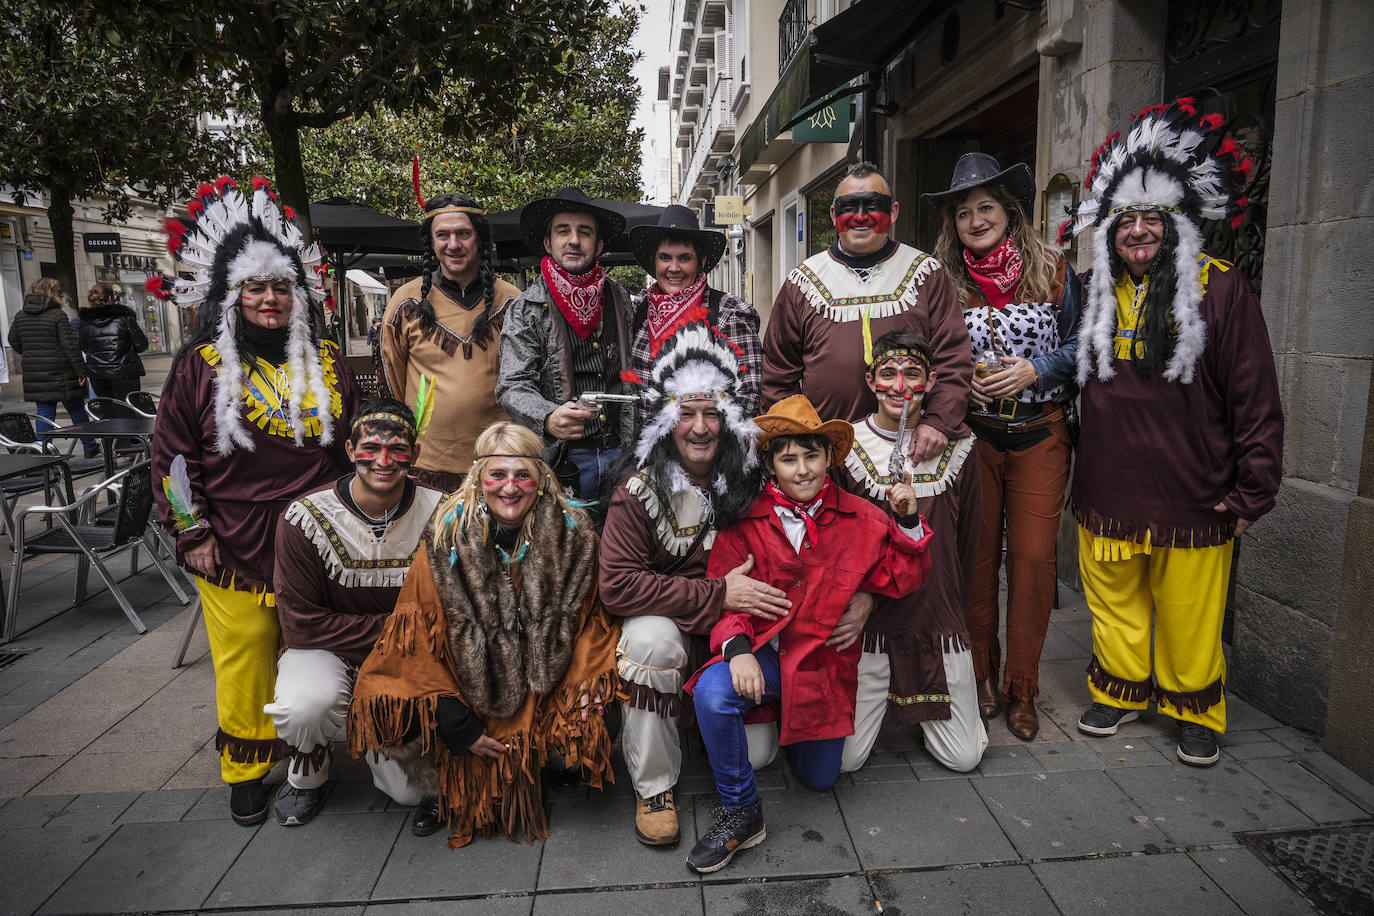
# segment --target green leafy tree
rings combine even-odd
[[[205,74],[227,74],[252,104],[241,105],[242,112],[257,119],[266,133],[278,192],[305,220],[312,191],[304,166],[301,132],[388,110],[397,113],[438,105],[440,99],[456,100],[447,120],[455,125],[476,111],[499,123],[511,123],[569,76],[569,63],[580,43],[607,8],[609,0],[394,0],[373,3],[354,0],[207,0],[198,4],[178,0],[147,0],[125,6],[125,15],[146,52],[173,67],[190,66]]]
[[[130,190],[163,205],[182,195],[195,180],[213,172],[226,161],[226,144],[196,127],[197,116],[225,110],[227,89],[152,66],[115,31],[104,29],[99,3],[11,0],[0,13],[0,186],[10,185],[22,196],[49,197],[48,217],[54,240],[58,277],[71,300],[76,303],[74,200],[106,197],[105,219],[127,219],[131,207]]]

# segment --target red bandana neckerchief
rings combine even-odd
[[[580,340],[585,340],[600,323],[605,278],[607,273],[599,261],[586,273],[579,275],[570,274],[559,266],[551,257],[545,256],[541,263],[541,272],[554,302]]]
[[[671,334],[684,314],[702,304],[706,287],[706,275],[700,272],[693,283],[676,293],[665,293],[657,281],[648,288],[648,327],[651,347],[655,350],[663,339]]]
[[[1023,260],[1008,234],[1004,241],[983,258],[975,260],[967,248],[963,249],[964,261],[972,277],[992,306],[1000,310],[1010,303],[1021,276],[1023,268]]]
[[[827,476],[817,496],[810,503],[802,503],[792,498],[783,492],[774,479],[767,479],[764,488],[764,492],[774,506],[781,507],[798,515],[805,525],[808,539],[813,548],[817,545],[818,525],[814,517],[808,509],[818,507],[825,496],[831,484],[830,478]]]

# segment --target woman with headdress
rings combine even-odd
[[[167,221],[170,251],[193,275],[191,279],[153,278],[147,286],[156,295],[198,310],[195,331],[172,361],[159,409],[152,443],[152,463],[161,522],[176,535],[178,561],[196,577],[215,669],[222,779],[232,786],[230,809],[235,821],[250,826],[266,818],[269,800],[261,780],[283,749],[264,706],[272,701],[280,633],[273,592],[273,550],[277,520],[291,500],[331,483],[350,468],[338,423],[354,413],[360,393],[334,342],[322,339],[320,305],[325,299],[320,248],[306,242],[290,208],[281,205],[264,179],[254,179],[251,194],[244,195],[230,178],[201,186],[188,207],[190,222]]]
[[[451,848],[467,845],[475,834],[501,833],[512,838],[546,839],[549,831],[541,792],[541,768],[570,769],[580,766],[594,788],[610,775],[611,733],[601,713],[622,698],[615,659],[619,628],[605,612],[597,592],[597,536],[584,510],[570,505],[542,456],[539,439],[526,428],[508,421],[494,424],[478,436],[472,468],[459,490],[438,504],[427,540],[421,542],[392,616],[358,676],[349,715],[349,747],[356,754],[379,752],[396,760],[405,774],[404,782],[422,797],[411,828],[422,836],[449,822]]]
[[[1023,162],[1004,169],[987,153],[969,153],[957,160],[949,190],[924,196],[941,211],[941,229],[935,253],[955,284],[972,347],[975,366],[967,421],[975,433],[982,500],[981,529],[967,602],[966,621],[972,645],[979,708],[986,719],[1000,714],[1005,694],[1008,729],[1019,738],[1031,741],[1040,729],[1036,704],[1040,658],[1056,593],[1056,541],[1072,451],[1068,415],[1076,390],[1073,379],[1079,319],[1080,283],[1065,259],[1036,232],[1030,221],[1036,187],[1030,170]],[[998,594],[1005,529],[1007,590],[1006,668],[1001,678]]]
[[[420,231],[423,252],[422,275],[407,282],[393,296],[384,314],[379,346],[382,380],[390,395],[415,408],[422,427],[420,457],[412,473],[421,483],[449,492],[457,489],[471,465],[476,435],[492,423],[508,418],[494,396],[499,370],[499,340],[507,304],[519,296],[519,290],[495,275],[493,234],[481,204],[464,194],[452,193],[421,202],[424,215]],[[432,401],[432,422],[424,422],[425,404],[416,402]]]

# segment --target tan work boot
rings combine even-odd
[[[636,838],[643,844],[654,846],[666,846],[678,843],[680,836],[678,817],[674,801],[673,788],[647,799],[636,795],[637,808],[636,812],[635,831]]]

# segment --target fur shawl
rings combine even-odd
[[[451,546],[430,544],[427,549],[437,591],[447,619],[447,638],[466,702],[484,719],[509,717],[518,710],[529,693],[546,698],[563,678],[571,659],[583,604],[594,583],[597,538],[590,525],[568,526],[557,500],[544,496],[534,507],[529,529],[536,534],[518,568],[518,582],[513,584],[498,553],[483,543],[460,540]]]

